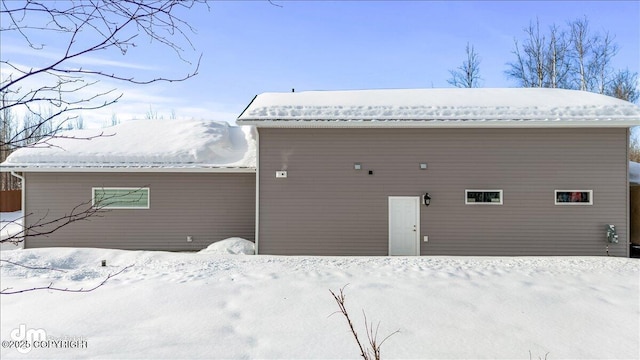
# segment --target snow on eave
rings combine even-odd
[[[412,127],[452,126],[475,127],[493,126],[498,127],[521,127],[540,122],[554,126],[581,126],[591,122],[601,122],[600,127],[618,126],[625,127],[640,125],[640,107],[625,101],[607,96],[581,91],[558,89],[511,88],[507,89],[405,89],[383,90],[327,91],[315,91],[292,93],[267,93],[256,96],[237,120],[237,124],[263,126],[279,126],[275,123],[298,123],[294,126],[319,125],[323,122],[333,123],[325,126],[347,127],[358,126],[405,127],[407,122]],[[353,122],[359,125],[348,124]]]
[[[77,164],[73,165],[61,164],[48,164],[44,165],[32,164],[14,164],[6,165],[3,162],[0,166],[0,172],[63,172],[86,173],[105,173],[109,172],[116,173],[145,172],[143,173],[256,173],[256,167],[232,167],[210,166],[169,166],[165,165],[151,166],[147,165],[115,166],[98,165],[92,166],[84,166]]]
[[[293,120],[289,119],[285,120],[274,119],[256,120],[250,119],[246,120],[237,120],[243,125],[249,125],[268,128],[615,128],[627,128],[640,125],[640,121],[634,123],[627,120],[614,119],[590,120],[574,119],[570,120],[564,119],[541,119],[501,120],[483,119],[466,120],[434,119],[370,120],[344,120],[340,119],[328,120]]]

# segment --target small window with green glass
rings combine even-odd
[[[150,204],[149,197],[150,193],[149,188],[139,188],[112,187],[108,188],[92,188],[92,204],[94,208],[109,209],[150,209]]]

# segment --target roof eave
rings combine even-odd
[[[8,165],[2,164],[0,167],[0,172],[65,172],[88,173],[180,173],[256,173],[256,167],[148,167],[104,166],[100,167],[94,166],[53,166],[25,164]]]
[[[313,128],[609,128],[613,127],[626,128],[640,125],[640,118],[635,118],[628,119],[522,119],[516,120],[494,119],[466,119],[462,120],[442,119],[432,119],[428,120],[420,119],[378,120],[362,120],[336,119],[319,120],[259,119],[238,119],[237,124],[274,128],[302,128],[306,127]]]

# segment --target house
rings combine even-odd
[[[255,126],[258,140],[257,157],[257,183],[256,246],[260,254],[317,255],[602,255],[629,256],[629,207],[628,148],[629,128],[640,124],[640,108],[630,103],[598,94],[570,90],[525,88],[521,89],[445,89],[322,91],[260,94],[256,97],[238,118],[238,124]]]
[[[2,171],[10,171],[23,179],[23,205],[26,227],[80,213],[101,200],[105,211],[57,230],[48,236],[26,237],[25,248],[60,246],[155,250],[199,250],[216,241],[235,236],[253,240],[255,231],[255,142],[253,129],[249,127],[232,127],[223,122],[203,121],[138,120],[127,122],[104,130],[74,130],[34,147],[16,150],[1,166]],[[37,230],[48,231],[52,226],[46,226]]]
[[[107,203],[112,211],[62,229],[47,237],[26,238],[26,247],[53,246],[87,246],[131,249],[196,250],[227,237],[238,236],[255,241],[257,253],[287,255],[594,255],[629,256],[630,233],[628,140],[630,127],[640,125],[640,107],[603,95],[571,90],[529,89],[439,89],[320,91],[263,94],[256,96],[236,121],[242,128],[209,121],[129,122],[106,130],[104,135],[88,141],[94,132],[75,132],[65,138],[50,140],[55,147],[21,149],[10,156],[0,169],[24,178],[27,225],[45,216],[62,216],[79,203]]]

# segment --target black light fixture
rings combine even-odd
[[[431,201],[431,197],[429,193],[425,193],[423,196],[423,202],[425,206],[429,206]]]

